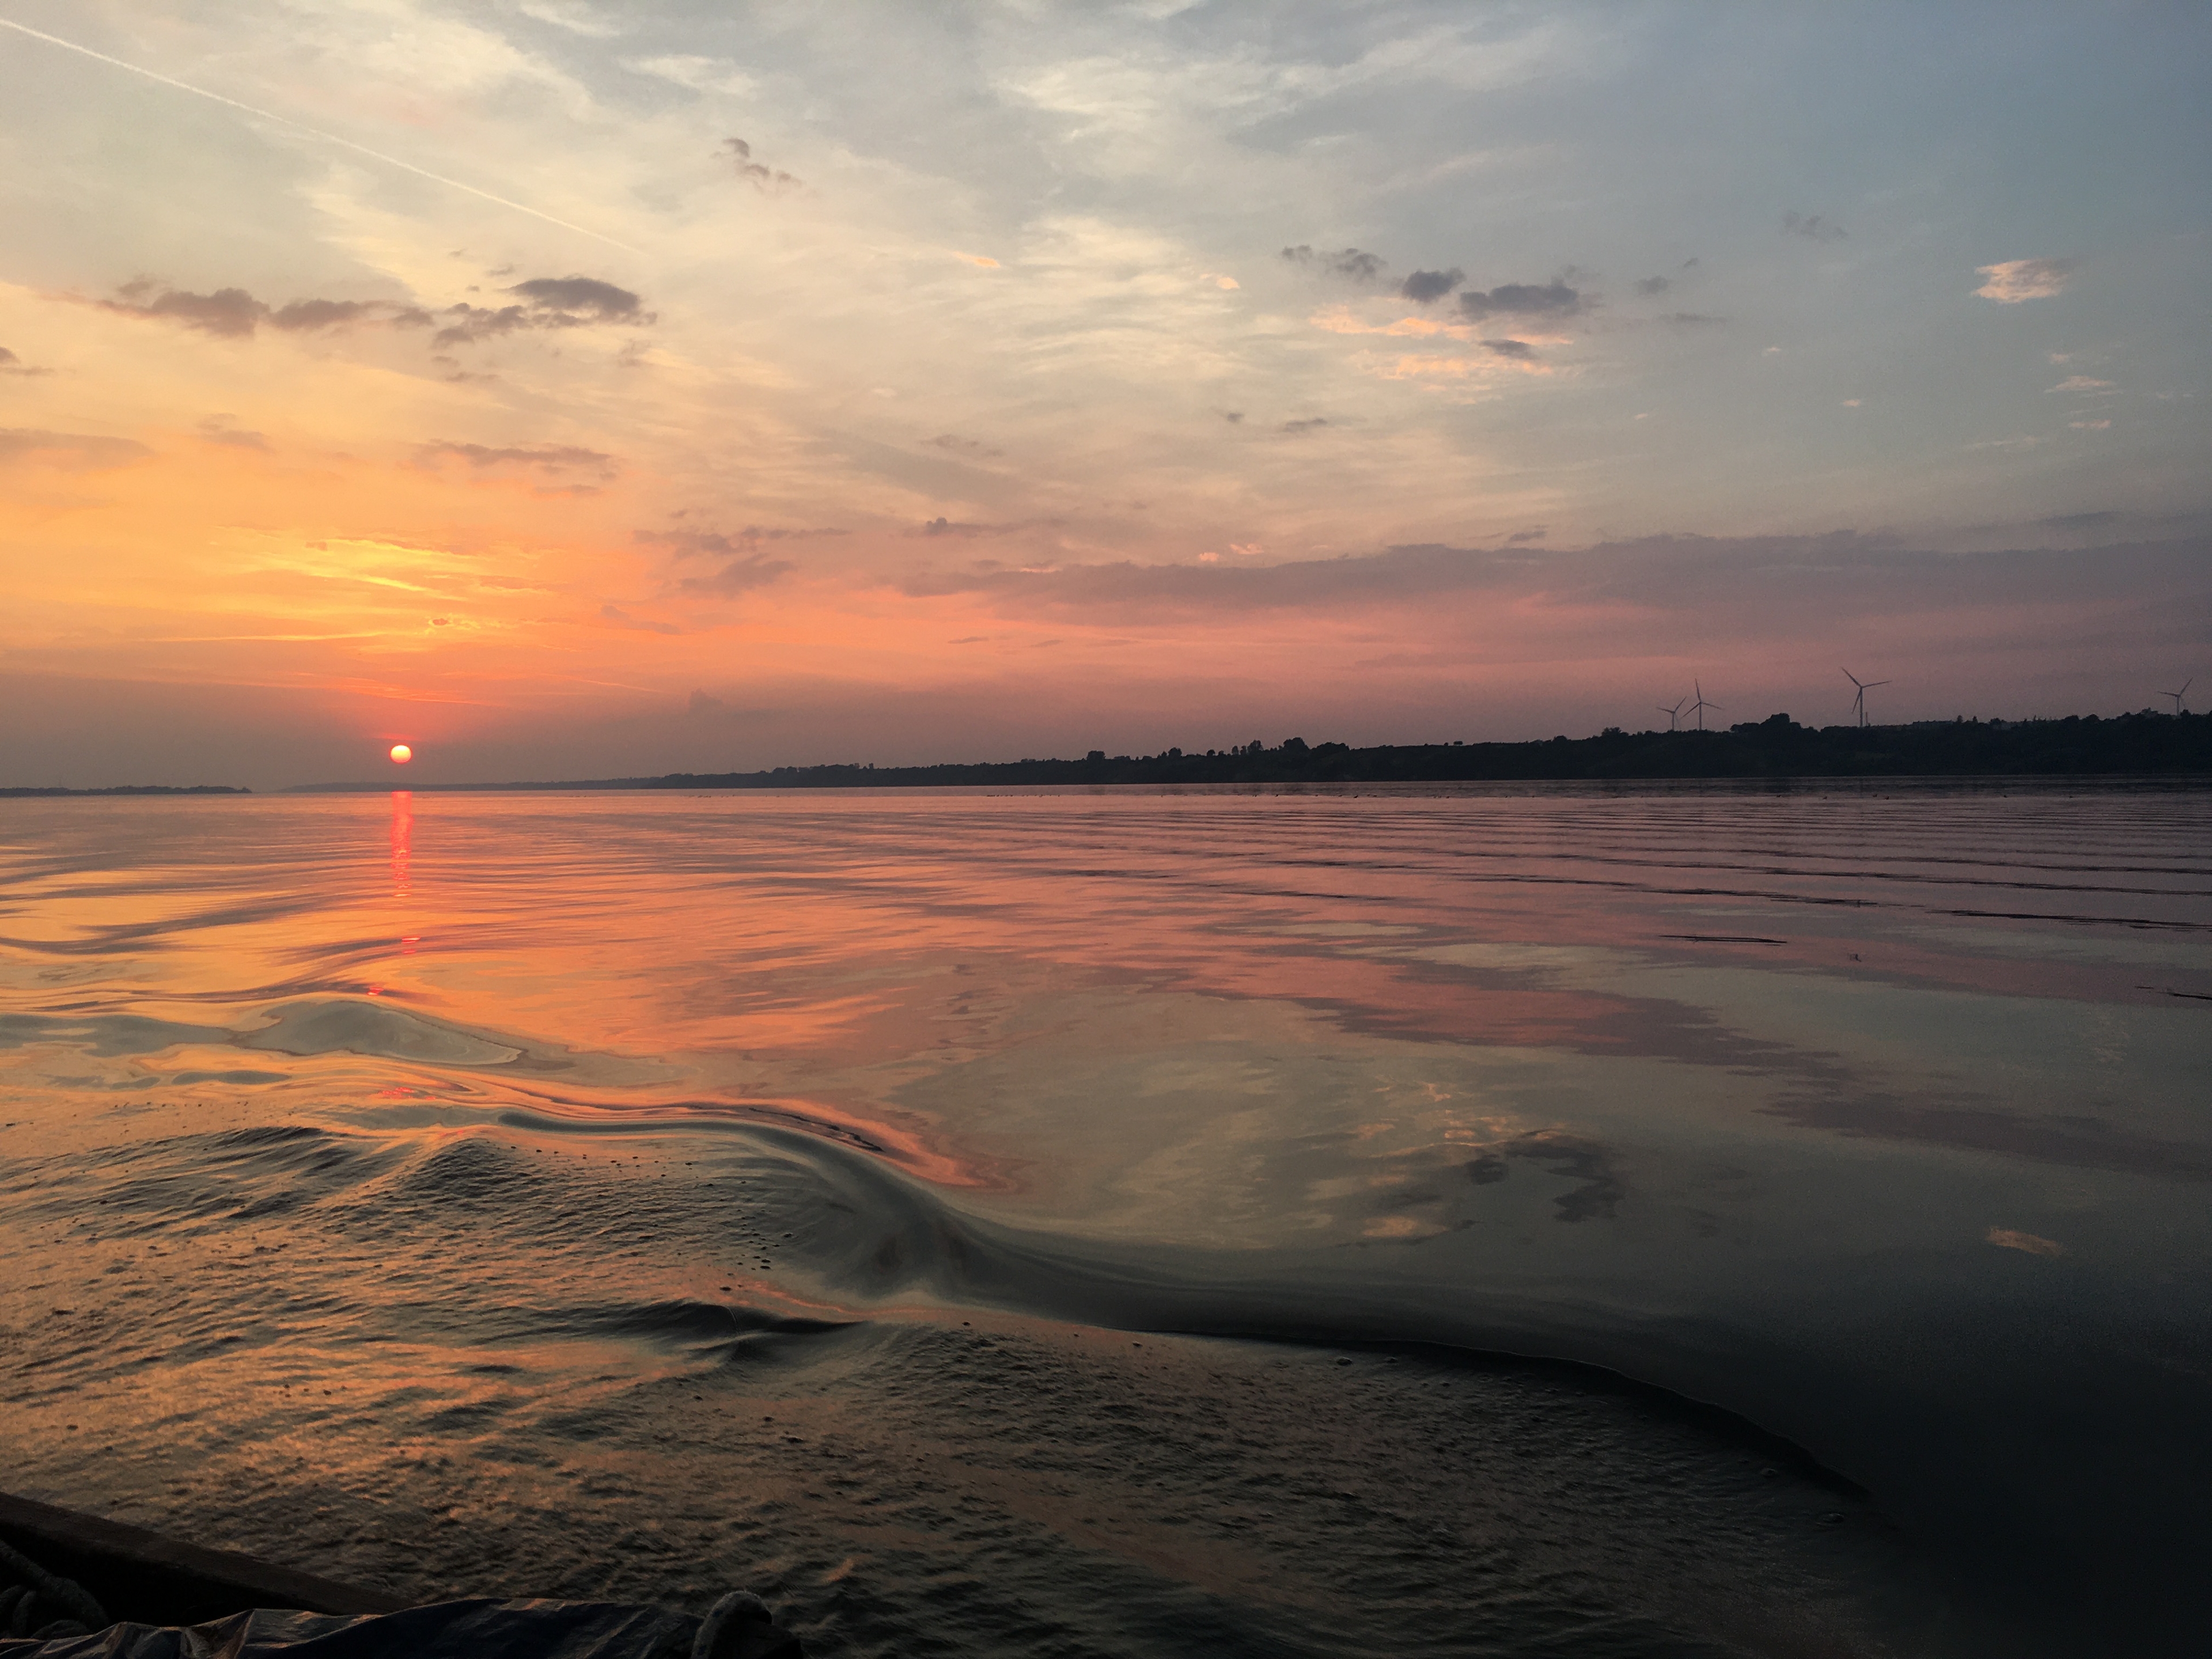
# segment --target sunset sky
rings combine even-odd
[[[1846,720],[1844,668],[1879,679],[1875,719],[2122,711],[2212,668],[2212,9],[2194,5],[830,4],[0,0],[0,785],[372,779],[404,740],[422,781],[1190,749],[1248,742],[1526,738],[1654,724],[1696,678],[1733,719]]]

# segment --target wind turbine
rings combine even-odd
[[[1657,707],[1659,712],[1668,713],[1670,719],[1670,732],[1679,729],[1679,714],[1686,699],[1678,699],[1677,703],[1670,707],[1662,705]]]
[[[2158,694],[2172,697],[2175,702],[2175,713],[2177,716],[2185,713],[2185,699],[2186,691],[2193,682],[2193,678],[2185,680],[2179,690],[2161,692]]]
[[[1888,680],[1868,683],[1859,681],[1847,670],[1841,670],[1857,689],[1854,702],[1854,711],[1858,726],[1864,729],[1869,724],[1865,708],[1864,695],[1866,690],[1893,683]]]
[[[1693,688],[1696,698],[1692,706],[1698,718],[1698,729],[1701,732],[1705,731],[1704,714],[1705,710],[1709,708],[1719,712],[1723,706],[1711,703],[1703,697],[1701,685],[1693,679]]]

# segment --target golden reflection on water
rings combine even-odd
[[[410,871],[413,826],[413,813],[411,791],[393,791],[391,797],[390,865],[394,899],[408,898],[411,890]]]

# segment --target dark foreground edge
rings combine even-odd
[[[406,1605],[398,1599],[233,1553],[206,1548],[131,1525],[57,1507],[24,1498],[0,1493],[0,1538],[53,1573],[77,1581],[116,1618],[164,1626],[204,1623],[254,1607],[347,1615],[386,1614]]]

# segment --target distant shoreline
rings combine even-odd
[[[89,788],[70,788],[59,786],[0,787],[0,799],[118,796],[246,795],[254,793],[247,787],[202,785],[188,786],[132,785]]]
[[[1782,715],[1722,731],[1628,733],[1614,728],[1591,738],[1516,743],[1352,746],[1291,738],[1271,749],[1259,744],[1208,753],[1127,756],[908,766],[833,764],[738,772],[494,784],[408,784],[398,780],[300,786],[282,793],[611,791],[1233,784],[1629,781],[1973,777],[2212,777],[2212,715],[2146,714],[2044,720],[1929,722],[1906,726],[1805,727]]]
[[[292,786],[274,793],[447,793],[1049,787],[1565,782],[1665,782],[1978,778],[2212,780],[2212,714],[2165,714],[2148,711],[2108,718],[2093,715],[2029,720],[1964,720],[1866,726],[1803,727],[1782,714],[1715,732],[1628,732],[1613,727],[1594,737],[1507,743],[1352,746],[1290,738],[1272,748],[1257,742],[1224,750],[1037,759],[905,766],[848,763],[602,779],[416,783],[398,771],[384,779]],[[94,788],[0,787],[0,799],[252,795],[240,786],[127,785]]]

